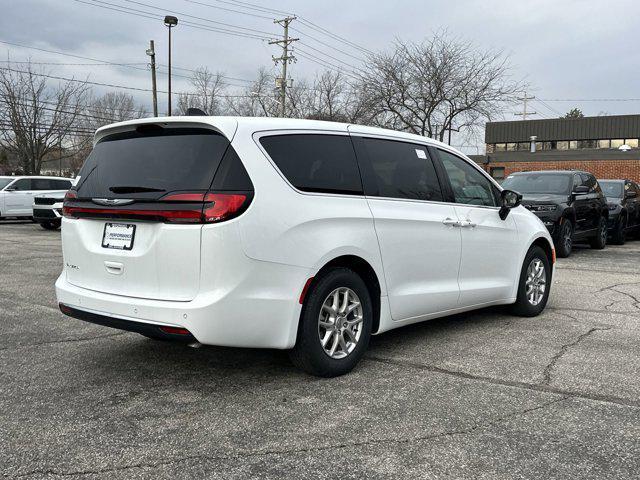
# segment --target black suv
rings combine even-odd
[[[523,195],[522,204],[537,215],[551,233],[556,247],[556,254],[560,257],[566,257],[570,255],[574,241],[588,241],[592,248],[602,249],[606,246],[608,210],[606,197],[596,179],[591,173],[579,171],[539,171],[516,173],[509,175],[502,184],[505,189],[515,190]]]
[[[614,243],[621,245],[625,243],[627,233],[640,230],[640,186],[631,180],[598,180],[608,200],[609,218],[609,233]]]

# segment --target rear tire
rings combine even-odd
[[[314,279],[305,299],[301,314],[296,345],[289,353],[290,359],[295,366],[312,375],[323,377],[333,377],[345,374],[352,370],[362,357],[368,346],[373,322],[373,311],[371,298],[366,285],[360,276],[348,268],[337,267],[330,269]]]
[[[573,234],[574,230],[573,225],[571,221],[565,218],[561,226],[558,241],[556,247],[556,253],[559,258],[564,258],[569,257],[572,251],[573,238]]]
[[[47,230],[55,230],[59,229],[61,225],[61,221],[46,221],[40,223],[41,227]]]
[[[600,221],[596,235],[590,239],[589,243],[590,243],[591,248],[600,250],[605,248],[608,234],[607,225],[607,220],[604,216],[600,216]]]
[[[544,309],[547,303],[549,295],[551,283],[551,269],[550,260],[543,249],[538,246],[532,246],[525,257],[522,267],[518,287],[517,301],[512,305],[512,312],[516,315],[526,317],[531,317],[539,315]]]
[[[626,241],[626,229],[627,223],[626,216],[620,215],[614,231],[612,235],[612,243],[618,245],[623,245]]]

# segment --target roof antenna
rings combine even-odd
[[[208,116],[206,112],[201,109],[197,108],[191,107],[187,109],[186,115],[189,116]]]

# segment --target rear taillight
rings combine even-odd
[[[128,218],[161,221],[167,223],[185,223],[189,224],[212,223],[228,220],[239,215],[247,208],[251,201],[251,197],[247,194],[233,193],[178,193],[167,195],[154,202],[145,204],[145,208],[136,209],[132,208],[99,208],[68,205],[66,196],[63,208],[63,216],[70,218],[88,217],[119,218]],[[72,201],[78,198],[74,196],[68,199]]]

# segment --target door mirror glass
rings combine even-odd
[[[589,192],[590,191],[588,186],[584,185],[578,185],[580,186],[576,186],[573,191],[573,194],[578,195],[588,194]]]
[[[522,200],[522,195],[514,191],[510,190],[503,190],[501,193],[501,207],[499,212],[501,220],[505,220],[510,210],[520,205]]]
[[[8,192],[12,192],[16,190],[14,186],[9,186],[4,189],[4,191]]]

